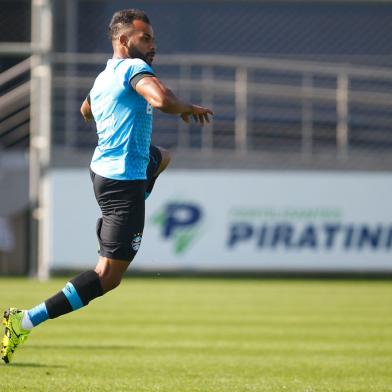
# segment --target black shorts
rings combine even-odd
[[[102,213],[102,217],[98,219],[96,230],[99,243],[99,252],[100,256],[112,259],[116,259],[132,261],[138,250],[141,244],[144,226],[145,212],[145,192],[150,182],[153,178],[161,162],[162,158],[160,151],[156,146],[150,146],[150,160],[147,170],[147,180],[115,180],[102,177],[90,170],[95,196]]]

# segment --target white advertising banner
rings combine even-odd
[[[146,222],[142,245],[133,263],[133,268],[155,270],[186,270],[335,271],[392,271],[392,207],[390,201],[392,193],[392,175],[387,173],[294,172],[226,171],[172,171],[165,173],[159,178],[152,194],[146,203]],[[51,173],[51,196],[50,221],[52,237],[50,243],[52,268],[78,268],[91,267],[95,263],[97,244],[95,233],[95,223],[100,213],[94,198],[87,170],[58,170]]]

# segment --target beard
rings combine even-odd
[[[143,53],[134,46],[130,46],[128,49],[128,54],[130,58],[137,58],[141,59],[151,66],[155,54],[156,53],[152,52]]]

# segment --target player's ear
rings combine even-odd
[[[120,44],[123,46],[127,46],[128,40],[128,39],[127,35],[123,34],[121,34],[118,39],[119,39]]]

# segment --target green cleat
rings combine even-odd
[[[11,362],[14,352],[18,345],[26,340],[30,331],[21,328],[24,311],[14,308],[8,308],[4,313],[3,325],[5,326],[5,330],[4,335],[2,340],[1,353],[1,357],[3,361],[7,364]]]

